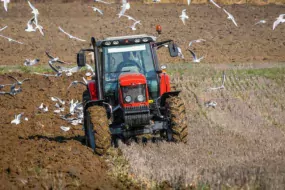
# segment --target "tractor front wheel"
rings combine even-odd
[[[100,106],[93,106],[88,108],[86,115],[85,122],[85,128],[86,144],[93,149],[95,153],[101,155],[105,154],[110,147],[111,145],[111,136],[109,128],[109,122],[105,108]]]

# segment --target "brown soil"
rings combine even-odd
[[[151,35],[156,35],[155,26],[159,23],[162,27],[163,33],[158,39],[162,40],[167,39],[174,39],[183,51],[187,62],[191,61],[191,55],[186,51],[189,41],[200,38],[208,40],[201,44],[193,44],[192,49],[200,56],[205,56],[204,63],[260,62],[285,61],[284,29],[285,25],[281,24],[273,31],[272,26],[275,19],[278,15],[284,13],[284,6],[280,5],[255,6],[241,5],[224,6],[236,19],[239,27],[235,27],[232,22],[226,19],[226,15],[222,9],[218,9],[211,4],[186,6],[181,4],[151,4],[131,3],[131,9],[125,13],[141,21],[142,25],[134,32],[128,27],[133,23],[125,18],[118,19],[117,15],[120,10],[119,4],[115,4],[108,6],[103,4],[67,3],[54,3],[46,2],[44,3],[34,3],[40,13],[39,18],[39,23],[44,27],[46,35],[43,38],[39,32],[35,33],[28,33],[24,31],[26,26],[27,21],[31,18],[30,9],[27,3],[10,3],[8,13],[0,11],[0,19],[1,27],[8,25],[7,29],[0,33],[23,42],[25,45],[19,45],[15,43],[11,43],[4,39],[0,38],[0,43],[1,57],[0,65],[8,65],[23,64],[24,60],[28,58],[32,59],[37,58],[41,59],[41,64],[46,64],[48,59],[45,55],[45,50],[50,50],[53,55],[58,56],[64,60],[70,62],[75,62],[75,54],[83,47],[88,48],[90,43],[90,37],[93,36],[99,39],[112,36],[139,34],[145,33]],[[173,59],[169,58],[167,49],[161,49],[160,59],[163,63],[168,62],[184,62],[179,58]],[[66,31],[88,41],[83,42],[72,40],[58,30],[58,25]],[[184,26],[179,18],[179,16],[185,7],[189,18]],[[104,11],[104,15],[96,14],[89,6],[96,6]],[[257,21],[262,19],[266,19],[268,23],[261,25],[254,25]]]
[[[190,124],[189,141],[186,145],[168,143],[150,144],[145,147],[134,144],[130,146],[121,145],[122,150],[129,163],[132,176],[143,181],[170,181],[171,185],[189,185],[198,181],[216,185],[227,184],[240,187],[251,182],[259,184],[267,189],[282,189],[284,182],[284,122],[284,85],[284,81],[272,81],[259,77],[238,79],[239,75],[235,73],[227,78],[228,91],[204,93],[204,89],[210,86],[220,84],[220,80],[211,80],[212,73],[197,75],[193,73],[178,74],[174,73],[174,82],[178,83],[182,89]],[[75,62],[75,55],[82,47],[89,47],[89,43],[70,40],[56,28],[60,26],[69,32],[87,40],[92,36],[102,39],[104,37],[121,35],[146,33],[155,35],[155,24],[161,24],[163,29],[161,40],[171,38],[175,40],[185,52],[186,62],[191,60],[190,55],[185,51],[190,40],[201,38],[208,40],[202,44],[196,44],[192,47],[198,55],[206,55],[204,62],[208,63],[255,62],[265,62],[266,67],[272,62],[285,61],[284,24],[272,31],[272,23],[277,15],[284,13],[284,6],[269,5],[264,7],[236,5],[226,7],[236,18],[240,26],[236,28],[226,17],[222,11],[209,4],[186,7],[189,17],[185,27],[178,18],[185,5],[167,4],[152,5],[132,4],[128,14],[143,21],[136,32],[126,28],[132,23],[122,17],[119,21],[116,16],[119,11],[119,5],[106,6],[101,4],[95,5],[106,12],[102,17],[88,8],[88,4],[80,3],[33,3],[40,11],[39,23],[45,28],[46,36],[42,37],[39,33],[26,33],[24,29],[32,14],[26,14],[31,10],[27,4],[10,3],[8,13],[0,11],[0,27],[8,25],[7,29],[0,33],[25,43],[25,45],[19,45],[0,38],[0,65],[22,65],[26,58],[40,58],[43,66],[48,60],[44,53],[45,49],[68,62]],[[23,92],[13,97],[0,95],[0,143],[0,168],[1,172],[0,189],[18,189],[22,188],[47,189],[79,189],[106,189],[123,188],[125,184],[108,175],[109,168],[102,159],[94,155],[92,150],[84,145],[82,126],[72,126],[69,132],[63,132],[59,127],[68,125],[59,116],[53,113],[55,103],[50,100],[51,96],[61,97],[68,102],[72,99],[80,100],[84,87],[80,86],[66,90],[71,81],[81,79],[83,73],[71,77],[51,78],[28,74],[9,73],[20,79],[28,77],[32,80],[23,84]],[[182,62],[180,58],[170,59],[166,49],[161,49],[160,58],[163,63],[172,62]],[[24,120],[18,125],[9,124],[15,115],[22,112],[29,120]],[[219,106],[215,109],[205,109],[203,102],[211,99],[215,100]],[[50,111],[45,114],[36,109],[42,103],[48,104]],[[9,83],[8,74],[0,75],[0,84]],[[256,21],[263,18],[268,19],[268,24],[253,26]],[[181,70],[188,70],[184,66]]]

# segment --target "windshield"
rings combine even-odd
[[[128,72],[134,72],[143,74],[146,78],[148,83],[149,89],[151,96],[156,97],[158,92],[157,85],[157,75],[155,70],[154,65],[150,44],[146,43],[147,44],[135,44],[131,45],[117,46],[103,47],[104,75],[105,80],[104,81],[104,92],[107,94],[112,93],[117,90],[117,85],[118,78],[121,73]]]

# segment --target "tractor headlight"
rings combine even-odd
[[[128,103],[130,103],[132,100],[131,95],[130,97],[129,95],[125,97],[125,101]]]
[[[144,100],[144,96],[143,95],[139,95],[138,94],[137,99],[139,102],[143,102]]]

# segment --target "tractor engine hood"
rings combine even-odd
[[[144,75],[140,73],[124,73],[119,76],[119,82],[120,86],[131,86],[143,84],[146,84],[146,79]]]

